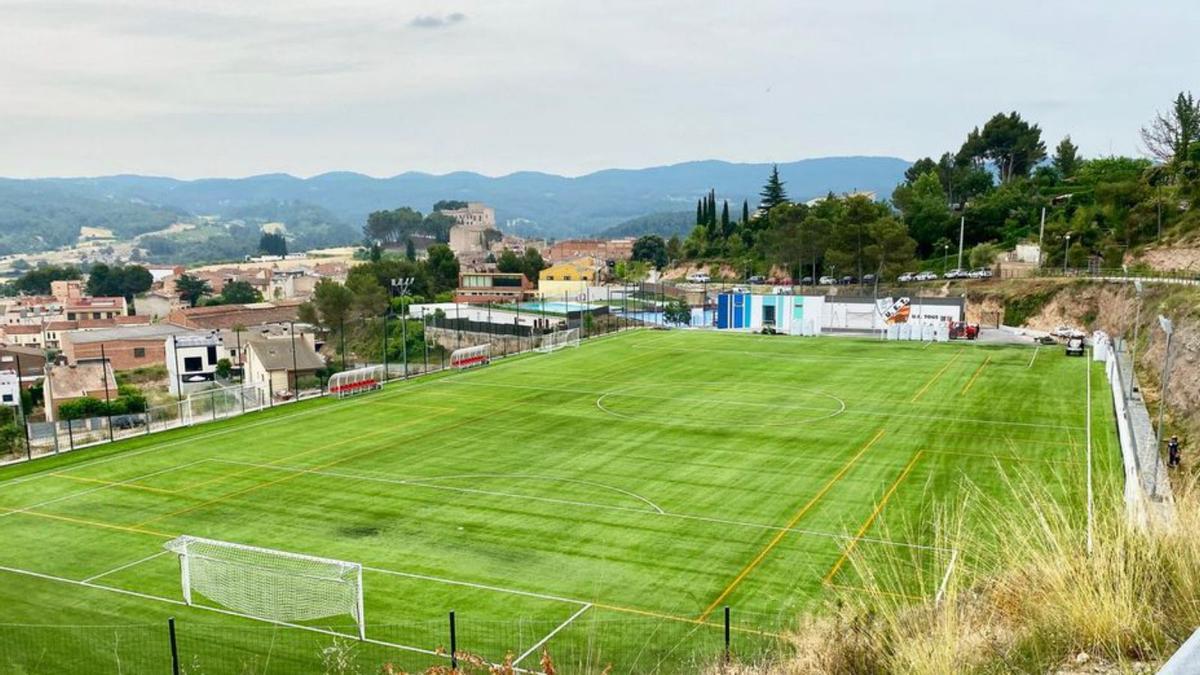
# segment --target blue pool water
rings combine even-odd
[[[521,311],[534,312],[534,313],[544,311],[552,313],[563,314],[570,312],[580,311],[594,308],[594,306],[585,303],[564,301],[533,301],[518,304]]]

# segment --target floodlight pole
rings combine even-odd
[[[105,403],[108,432],[110,442],[114,441],[114,435],[112,425],[111,404],[108,383],[108,363],[105,352],[105,346],[102,341],[100,347],[102,366],[102,378],[105,389]]]
[[[405,299],[415,279],[414,277],[408,277],[404,278],[395,278],[391,279],[391,289],[394,291],[398,290],[400,294],[401,304],[401,315],[403,347],[402,351],[403,363],[403,378],[408,379],[407,348],[407,325],[405,306]],[[385,382],[388,376],[386,363],[387,355],[385,345]],[[386,314],[384,329],[386,346],[387,328]],[[388,314],[390,314],[392,310],[389,302]]]
[[[1065,237],[1064,252],[1063,270],[1064,276],[1068,273],[1068,265],[1071,233],[1067,232]]]
[[[1158,470],[1161,459],[1161,447],[1163,434],[1164,414],[1167,403],[1166,398],[1170,374],[1172,341],[1173,335],[1173,324],[1170,319],[1160,314],[1159,322],[1167,337],[1160,388],[1160,396],[1157,425],[1156,438],[1157,444],[1155,448],[1155,465],[1154,480],[1152,486],[1152,496],[1157,498],[1158,476]]]

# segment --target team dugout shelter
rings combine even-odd
[[[715,325],[717,329],[760,331],[765,327],[770,327],[781,333],[796,335],[818,335],[824,332],[865,332],[885,330],[888,324],[888,310],[897,299],[891,297],[881,298],[832,295],[815,296],[799,295],[763,295],[744,293],[723,293],[718,295]],[[908,300],[907,322],[942,324],[964,320],[966,305],[963,297],[913,297]]]

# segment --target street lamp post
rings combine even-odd
[[[1063,272],[1065,276],[1068,271],[1068,264],[1071,234],[1068,232],[1065,237],[1064,251]]]
[[[1043,244],[1046,216],[1046,208],[1044,205],[1041,209],[1041,214],[1039,234],[1038,245],[1038,268],[1041,269],[1044,255],[1043,250]]]
[[[948,253],[949,243],[944,243],[944,254],[942,274],[944,278],[946,272],[948,261]]]
[[[1161,459],[1161,447],[1163,435],[1164,413],[1167,405],[1166,394],[1168,387],[1170,375],[1172,342],[1173,334],[1173,322],[1164,316],[1159,315],[1159,323],[1167,337],[1162,375],[1161,374],[1160,394],[1156,438],[1158,444],[1155,448],[1155,469],[1152,490],[1152,496],[1157,497],[1158,470]]]

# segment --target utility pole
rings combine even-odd
[[[962,261],[964,241],[965,223],[965,214],[960,217],[960,232],[958,252],[957,263],[957,269],[962,269]]]
[[[1038,268],[1041,269],[1044,256],[1043,251],[1044,232],[1046,219],[1046,208],[1044,205],[1041,209],[1041,217],[1039,233]]]

